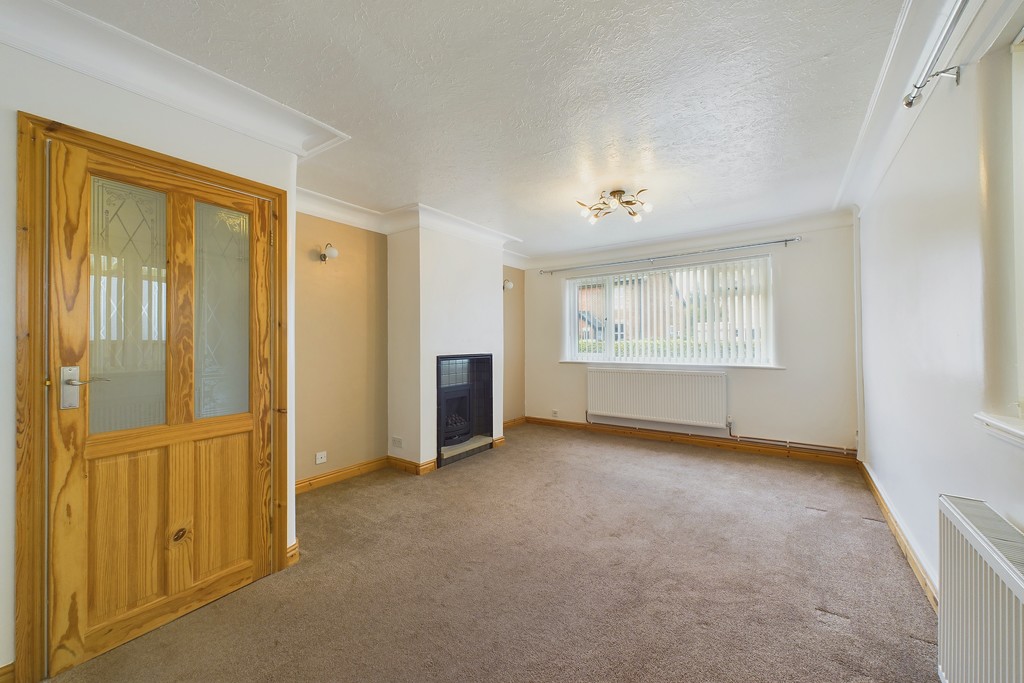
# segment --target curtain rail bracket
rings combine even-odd
[[[958,86],[960,81],[960,67],[956,66],[935,72],[935,68],[955,29],[964,12],[969,0],[956,0],[956,1],[940,33],[938,39],[928,57],[918,78],[912,82],[911,91],[903,98],[903,104],[907,109],[912,108],[920,97],[925,87],[933,77],[955,77]]]

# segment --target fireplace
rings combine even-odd
[[[493,416],[492,359],[490,354],[456,356],[438,356],[437,361],[437,406],[438,420],[437,431],[438,467],[446,465],[492,447]]]

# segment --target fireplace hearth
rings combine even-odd
[[[459,356],[438,356],[437,361],[437,397],[438,425],[437,429],[438,467],[446,465],[491,447],[493,431],[493,408],[492,357],[488,354]]]

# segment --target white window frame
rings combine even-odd
[[[1014,303],[1016,330],[1016,372],[1014,376],[1017,400],[1013,406],[998,406],[976,412],[974,418],[993,435],[1020,448],[1024,448],[1024,269],[1021,265],[1024,258],[1024,121],[1021,116],[1024,112],[1024,30],[1014,40],[1011,50],[1011,101],[1012,123],[1011,129],[1013,164],[1013,200],[1015,256],[1013,277],[1015,286]]]
[[[654,268],[608,272],[596,275],[564,279],[563,346],[562,361],[595,364],[663,365],[680,366],[764,368],[778,368],[775,362],[774,265],[770,254],[757,254],[738,258],[684,263]],[[735,274],[757,262],[757,270],[753,270],[762,280],[752,286],[764,288],[763,296],[754,295],[758,320],[750,335],[734,344],[714,337],[713,329],[725,326],[736,335],[742,334],[736,319],[701,321],[704,336],[699,345],[694,343],[695,323],[686,324],[685,304],[674,313],[662,313],[658,325],[669,335],[684,340],[674,346],[659,337],[652,339],[634,335],[631,340],[619,329],[623,324],[614,312],[626,297],[639,307],[651,305],[651,301],[636,292],[627,292],[624,287],[642,278],[665,273],[698,273]],[[603,334],[581,335],[579,328],[578,290],[588,285],[596,292],[603,292],[604,316],[600,321]],[[729,307],[748,295],[731,290],[731,300],[714,285],[712,295],[719,294],[717,308]],[[756,352],[750,352],[753,337],[759,333],[765,339]],[[638,346],[648,350],[648,355],[631,355],[627,350]],[[699,346],[704,350],[696,355],[679,350]],[[581,342],[588,342],[593,351],[589,353],[582,350]],[[662,301],[655,299],[653,303],[664,310]]]

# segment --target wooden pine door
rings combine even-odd
[[[51,675],[127,641],[271,572],[270,361],[270,292],[269,201],[129,161],[66,141],[54,141],[49,151],[49,363],[48,590],[48,656]]]

